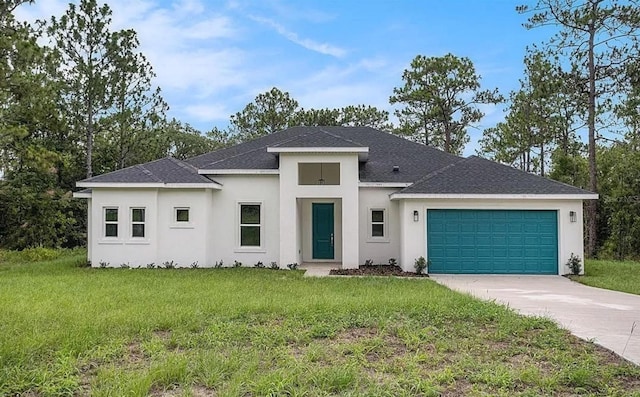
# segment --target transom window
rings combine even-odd
[[[105,226],[104,231],[104,237],[118,237],[118,207],[109,207],[104,209],[104,222]]]
[[[178,223],[189,223],[190,221],[190,209],[185,207],[186,208],[175,208],[175,222]]]
[[[261,247],[261,204],[240,204],[240,247]]]
[[[145,208],[131,208],[131,236],[137,238],[145,238],[145,226],[146,222],[145,213]]]
[[[371,209],[371,237],[385,237],[385,209]]]
[[[298,163],[298,185],[340,185],[340,163]]]

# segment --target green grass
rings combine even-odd
[[[571,276],[572,280],[588,285],[601,288],[625,292],[640,295],[640,262],[626,261],[602,260],[587,260],[585,267],[585,276]]]
[[[546,319],[522,317],[503,307],[451,291],[428,280],[384,278],[303,278],[301,271],[277,271],[265,269],[93,269],[77,267],[83,262],[82,254],[72,250],[48,262],[23,263],[14,257],[0,264],[0,395],[191,396],[217,395],[294,396],[353,395],[392,396],[481,395],[526,396],[549,395],[640,395],[640,369],[591,343],[578,340]]]

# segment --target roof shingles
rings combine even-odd
[[[294,127],[227,148],[197,156],[183,162],[169,157],[90,178],[82,182],[127,183],[214,183],[210,178],[198,174],[198,170],[211,170],[215,176],[215,170],[274,170],[279,168],[277,153],[268,153],[267,148],[271,147],[290,148],[335,147],[368,148],[368,160],[359,164],[359,179],[363,182],[413,183],[400,192],[407,194],[588,194],[590,192],[508,167],[491,161],[474,156],[465,159],[397,136],[368,127]]]
[[[588,191],[519,170],[488,160],[475,156],[471,156],[466,159],[431,173],[412,185],[399,192],[403,194],[553,194],[590,194]]]
[[[196,168],[175,158],[167,157],[161,159],[142,164],[135,165],[130,167],[97,176],[83,180],[82,182],[97,183],[215,183],[203,175],[199,175]]]

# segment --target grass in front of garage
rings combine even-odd
[[[572,280],[591,286],[635,294],[640,295],[640,262],[630,261],[600,260],[587,260],[585,266],[585,276],[571,276]]]
[[[191,396],[214,395],[370,395],[381,396],[446,395],[637,395],[640,384],[640,369],[593,344],[577,339],[547,319],[522,317],[504,307],[454,292],[425,279],[367,278],[303,278],[301,271],[254,269],[94,269],[78,267],[83,261],[83,252],[70,251],[33,264],[18,255],[0,254],[0,395]]]

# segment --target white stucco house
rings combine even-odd
[[[430,261],[429,273],[477,273],[564,274],[570,271],[565,265],[572,253],[583,257],[583,200],[597,199],[597,194],[507,167],[475,156],[462,158],[367,127],[294,127],[261,138],[182,161],[165,158],[79,181],[76,196],[88,199],[88,258],[93,266],[144,266],[172,261],[179,266],[210,267],[221,260],[226,266],[238,261],[249,267],[260,261],[268,266],[272,261],[284,268],[291,263],[327,262],[355,269],[369,259],[376,263],[386,263],[393,257],[405,271],[414,271],[414,261],[421,256]]]

